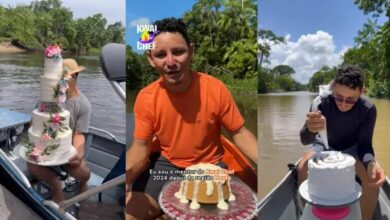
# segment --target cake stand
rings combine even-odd
[[[335,207],[333,208],[340,207],[344,207],[354,203],[359,199],[362,193],[362,191],[361,186],[357,183],[355,181],[355,187],[356,191],[348,197],[340,200],[327,200],[315,197],[314,197],[309,193],[308,186],[308,181],[306,180],[300,185],[299,190],[299,192],[302,198],[305,200],[310,204],[314,206],[321,207]]]
[[[159,196],[159,203],[162,210],[170,217],[174,219],[190,220],[205,219],[237,219],[250,220],[254,218],[256,214],[256,196],[248,186],[240,181],[233,179],[231,181],[231,188],[233,193],[236,197],[236,200],[228,202],[229,206],[228,210],[222,210],[217,208],[216,204],[211,205],[201,204],[201,207],[196,210],[189,209],[189,203],[181,203],[179,199],[176,198],[174,194],[179,191],[180,185],[180,181],[170,181],[165,184]]]

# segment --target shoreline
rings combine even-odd
[[[22,53],[28,51],[26,50],[21,48],[14,45],[10,42],[1,42],[0,45],[0,54],[5,54]]]

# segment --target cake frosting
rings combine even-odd
[[[44,61],[44,65],[43,76],[57,78],[61,77],[62,71],[62,60],[57,59],[52,57],[48,57],[50,58],[45,57]]]
[[[183,203],[188,203],[191,201],[189,205],[190,209],[200,209],[200,203],[211,204],[217,204],[217,208],[225,210],[228,209],[228,203],[224,200],[230,201],[234,201],[236,196],[231,192],[230,181],[231,177],[229,175],[227,170],[213,164],[200,163],[195,165],[190,166],[185,169],[184,174],[183,180],[181,182],[179,191],[175,193],[175,197],[179,199]]]
[[[325,151],[317,154],[314,158],[309,160],[308,165],[308,192],[311,196],[322,200],[333,201],[340,201],[348,198],[356,192],[355,175],[355,159],[350,155],[335,151]]]
[[[51,75],[50,77],[46,76],[41,76],[40,79],[40,99],[42,102],[46,102],[53,103],[57,102],[58,98],[57,96],[56,98],[56,94],[59,81],[59,77],[54,77],[54,79]]]
[[[43,74],[40,79],[40,101],[37,109],[34,109],[32,113],[32,125],[28,131],[29,143],[25,152],[28,159],[37,163],[45,161],[54,161],[59,158],[61,158],[71,150],[72,144],[72,131],[69,127],[70,113],[65,109],[63,109],[63,105],[66,99],[67,81],[69,77],[66,72],[62,70],[62,64],[61,49],[56,45],[50,45],[45,51],[44,67]]]

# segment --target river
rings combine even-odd
[[[43,73],[43,61],[44,63],[43,53],[22,53],[18,54],[0,54],[0,107],[18,111],[30,114],[39,99],[39,84],[40,77]],[[96,127],[107,131],[115,135],[120,141],[125,142],[125,106],[121,99],[118,97],[108,81],[104,77],[101,70],[98,56],[83,56],[71,57],[76,59],[79,65],[85,66],[87,69],[78,75],[78,86],[90,101],[92,107],[91,114],[91,119],[90,126]],[[68,55],[64,55],[64,58],[68,58]]]
[[[286,93],[259,95],[257,100],[258,122],[258,136],[260,144],[259,154],[260,153],[258,165],[259,185],[259,192],[260,198],[264,197],[282,178],[288,171],[287,164],[296,162],[309,147],[302,145],[300,141],[299,132],[304,123],[305,117],[311,103],[316,94],[307,92],[293,92]],[[386,173],[390,173],[390,160],[388,160],[390,154],[390,150],[387,139],[389,135],[390,125],[390,100],[371,99],[377,108],[377,119],[374,134],[373,144],[377,160],[384,169]]]

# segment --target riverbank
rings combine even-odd
[[[26,50],[21,48],[14,45],[10,42],[0,42],[0,54],[18,53],[26,52]]]

